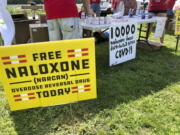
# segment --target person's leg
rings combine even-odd
[[[60,27],[62,34],[62,38],[63,40],[72,39],[78,39],[82,37],[80,30],[79,22],[79,18],[62,18],[64,19],[59,19],[58,21],[60,25]]]
[[[91,8],[96,15],[98,17],[99,17],[101,12],[100,8],[100,4],[96,3],[92,3],[91,6]]]
[[[61,40],[60,32],[59,25],[57,19],[52,19],[54,20],[47,20],[48,27],[49,39],[51,41]]]
[[[101,5],[97,3],[96,5],[96,9],[95,13],[96,11],[96,16],[99,17],[101,12],[100,6]]]
[[[153,24],[155,23],[148,23],[147,26],[147,31],[146,35],[147,39],[148,39],[152,31],[153,27]]]
[[[155,23],[148,23],[147,26],[147,31],[146,35],[147,39],[148,39],[152,31],[153,27],[153,24]],[[156,13],[152,12],[148,12],[154,15],[152,16],[156,16]]]
[[[156,16],[163,17],[167,17],[167,13],[160,13],[156,14]],[[163,43],[164,43],[164,41],[165,29],[161,38],[160,37],[160,42]]]
[[[91,8],[95,14],[96,8],[95,3],[93,3],[89,6],[91,6]],[[93,16],[94,16],[94,15],[93,14]]]

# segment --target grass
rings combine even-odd
[[[7,10],[11,13],[9,14],[27,14],[28,17],[32,17],[32,10],[28,9],[24,10],[25,9],[22,9],[20,5],[9,5],[11,6],[7,6]],[[45,14],[44,10],[36,10],[35,13],[36,17],[37,16],[40,14]]]
[[[0,135],[65,135],[74,133],[74,135],[178,135],[180,132],[180,59],[180,52],[174,53],[176,39],[171,35],[166,35],[166,47],[165,47],[158,51],[149,51],[141,49],[137,49],[137,58],[131,61],[112,67],[108,67],[108,43],[96,44],[97,78],[97,88],[98,98],[95,100],[85,101],[69,105],[64,105],[51,107],[31,109],[22,111],[10,112],[9,107],[1,84],[0,87]]]

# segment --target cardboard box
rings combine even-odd
[[[33,24],[37,21],[35,20],[22,20],[18,21],[14,21],[15,27],[15,36],[14,43],[17,44],[21,44],[28,43],[30,39],[30,37],[29,24]]]
[[[12,18],[14,22],[15,26],[15,31],[14,44],[23,44],[28,42],[30,38],[29,25],[30,24],[32,24],[36,23],[37,20],[28,20],[27,15],[25,14],[16,14],[12,15]]]
[[[167,30],[170,31],[175,31],[175,21],[172,21],[168,22]]]
[[[30,33],[30,38],[31,42],[42,42],[49,41],[48,30],[47,24],[31,24],[29,25]]]

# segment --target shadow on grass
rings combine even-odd
[[[66,134],[69,132],[67,126],[72,128],[76,122],[83,121],[87,121],[105,109],[111,109],[115,107],[120,104],[127,103],[148,95],[159,91],[171,84],[180,81],[180,56],[178,51],[178,55],[175,54],[173,49],[170,49],[165,47],[158,51],[148,51],[141,49],[137,49],[137,58],[131,61],[112,67],[108,67],[108,43],[96,45],[97,76],[97,94],[98,98],[96,100],[92,100],[80,102],[72,105],[73,115],[73,119],[71,116],[70,105],[66,105],[51,107],[32,109],[27,110],[23,111],[12,112],[11,115],[14,121],[16,130],[19,135],[25,135],[29,134],[36,135],[42,135],[50,133],[54,133],[57,131],[67,131]]]

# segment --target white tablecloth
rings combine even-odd
[[[149,19],[148,18],[146,19],[141,19],[141,17],[135,16],[131,18],[127,17],[129,16],[125,16],[120,19],[114,19],[113,18],[112,23],[121,23],[123,21],[136,22],[134,23],[141,24],[150,23],[155,22],[156,23],[156,27],[154,37],[158,38],[161,37],[162,37],[165,26],[165,25],[167,18],[165,17],[153,17]],[[98,31],[106,29],[110,27],[111,25],[112,24],[97,25],[87,24],[83,22],[82,21],[81,25],[83,29],[91,30],[94,31]]]

